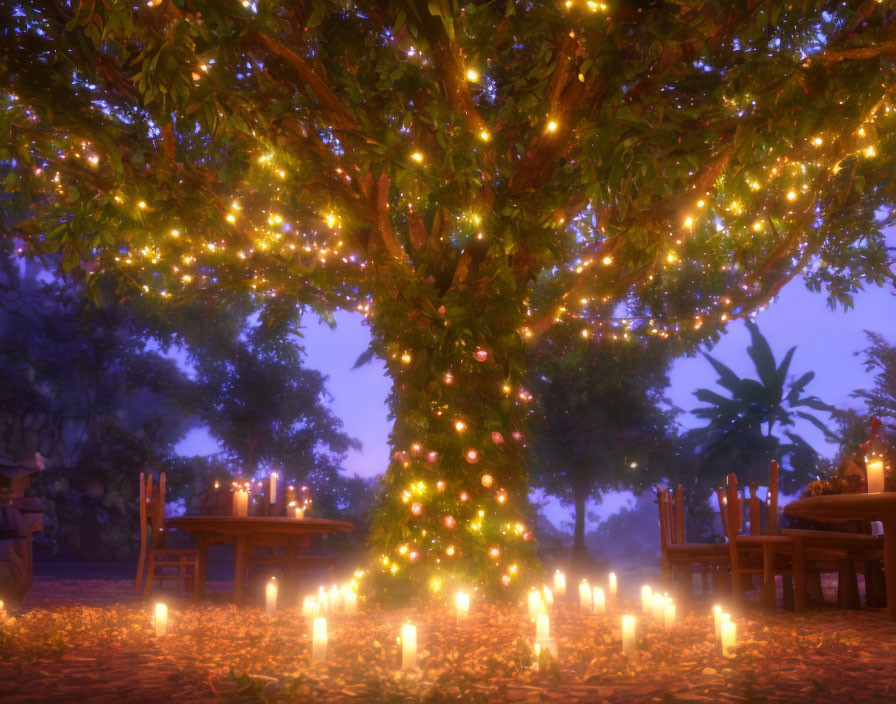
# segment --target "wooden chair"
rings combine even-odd
[[[139,594],[142,588],[145,597],[151,595],[153,581],[170,579],[184,581],[184,592],[191,592],[198,559],[198,551],[194,548],[166,548],[166,541],[170,536],[165,524],[165,488],[166,476],[164,472],[160,474],[158,485],[154,490],[152,476],[140,473],[139,515],[141,544],[134,590]]]
[[[703,594],[709,592],[709,577],[712,576],[712,591],[718,591],[723,583],[727,583],[728,549],[725,544],[699,543],[687,543],[685,532],[685,519],[682,487],[680,484],[672,494],[665,488],[657,488],[661,541],[662,568],[665,585],[670,589],[676,576],[687,576],[687,592],[692,592],[692,573],[700,572],[702,589]]]
[[[764,581],[759,603],[773,609],[775,605],[775,575],[784,575],[785,603],[789,601],[790,579],[792,575],[794,609],[803,610],[808,602],[808,574],[819,575],[824,572],[838,572],[838,601],[843,608],[858,608],[858,594],[855,565],[882,553],[882,540],[876,536],[829,531],[785,530],[779,532],[777,519],[779,463],[771,461],[767,499],[768,513],[763,527],[761,519],[761,500],[756,496],[757,484],[751,484],[749,497],[744,499],[739,496],[736,473],[729,474],[727,490],[718,494],[723,508],[723,521],[729,545],[733,595],[738,598],[743,596],[745,584],[744,577],[761,574]],[[750,530],[748,534],[740,534],[746,516],[750,516]]]

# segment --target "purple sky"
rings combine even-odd
[[[891,289],[872,288],[857,296],[854,309],[848,312],[829,310],[824,295],[808,292],[800,279],[784,288],[778,300],[758,316],[757,322],[779,360],[792,345],[798,346],[791,368],[794,375],[813,369],[817,375],[807,389],[829,403],[839,406],[858,406],[849,394],[855,389],[869,386],[872,378],[863,368],[861,357],[854,355],[865,347],[864,329],[875,330],[896,341],[896,298]],[[372,477],[384,470],[388,456],[387,438],[390,429],[385,401],[390,386],[381,363],[375,361],[356,370],[351,369],[355,360],[367,347],[369,335],[359,316],[348,313],[337,314],[337,328],[333,330],[309,320],[304,339],[308,365],[329,375],[328,388],[333,397],[332,408],[345,424],[346,431],[363,442],[363,450],[351,452],[346,463],[347,472]],[[678,360],[672,371],[672,383],[668,394],[671,402],[688,412],[696,406],[693,391],[702,386],[714,386],[716,375],[702,355]],[[756,376],[745,348],[749,345],[749,335],[743,323],[733,323],[711,353],[742,375]],[[214,452],[215,445],[204,431],[194,431],[180,445],[181,451],[192,454]],[[836,448],[824,442],[821,433],[807,422],[796,429],[824,455],[831,455]],[[604,518],[630,499],[630,494],[610,495],[594,511]],[[550,500],[544,509],[552,521],[559,524],[569,520],[569,511]],[[694,427],[696,418],[684,413],[679,420],[685,427]]]

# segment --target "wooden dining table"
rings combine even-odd
[[[169,526],[194,534],[198,553],[198,558],[193,586],[193,595],[196,600],[203,598],[206,586],[209,548],[212,544],[231,543],[235,545],[235,556],[233,598],[235,603],[242,604],[245,599],[245,578],[251,547],[284,547],[284,580],[288,588],[294,583],[297,570],[300,563],[314,557],[306,554],[313,535],[329,534],[354,531],[355,527],[352,523],[332,519],[259,516],[214,516],[200,515],[175,517],[168,520]]]
[[[896,492],[877,492],[879,493],[823,495],[802,498],[788,504],[784,509],[785,514],[813,521],[830,522],[854,520],[879,521],[883,524],[884,536],[884,566],[886,581],[886,593],[888,617],[892,621],[896,621]]]

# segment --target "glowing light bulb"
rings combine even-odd
[[[418,163],[422,163],[424,158],[422,153],[418,151],[413,152],[411,155],[412,160],[413,160]]]
[[[491,136],[488,130],[483,130],[479,132],[479,137],[482,141],[487,142],[490,140]]]
[[[557,131],[558,127],[558,123],[554,120],[550,120],[548,123],[546,128],[549,133],[553,133]]]
[[[493,485],[494,479],[492,475],[488,474],[483,474],[481,478],[481,482],[484,487],[488,488]]]
[[[612,264],[613,260],[612,256],[608,255],[607,255],[603,257],[602,261],[603,265],[608,266]]]
[[[468,463],[477,463],[479,460],[479,454],[477,450],[473,448],[469,448],[465,453],[465,458]]]
[[[456,431],[460,433],[465,431],[466,427],[467,427],[465,422],[459,419],[455,421],[454,426]]]
[[[792,190],[787,193],[787,198],[790,202],[795,201],[797,197],[797,193]]]
[[[477,71],[471,68],[466,71],[466,77],[468,80],[473,82],[478,81],[479,75]]]

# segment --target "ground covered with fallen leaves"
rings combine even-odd
[[[739,643],[734,659],[723,658],[714,639],[712,618],[707,604],[679,605],[679,620],[671,633],[640,612],[640,604],[624,603],[604,614],[591,614],[570,603],[555,604],[551,611],[551,631],[558,644],[556,662],[533,663],[534,627],[521,603],[518,607],[474,603],[470,618],[458,626],[452,608],[383,609],[363,604],[360,615],[330,617],[328,660],[321,664],[310,662],[310,625],[295,609],[282,609],[270,618],[255,606],[238,608],[224,602],[169,601],[170,634],[160,639],[153,634],[151,604],[133,598],[127,581],[40,580],[12,624],[0,625],[0,702],[189,702],[193,701],[348,702],[648,702],[896,702],[896,629],[879,610],[848,612],[831,609],[798,614],[749,609],[732,617],[737,622]],[[418,625],[419,669],[413,672],[400,671],[400,648],[396,639],[405,620]],[[638,653],[630,658],[621,654],[620,615],[626,610],[638,615]]]

